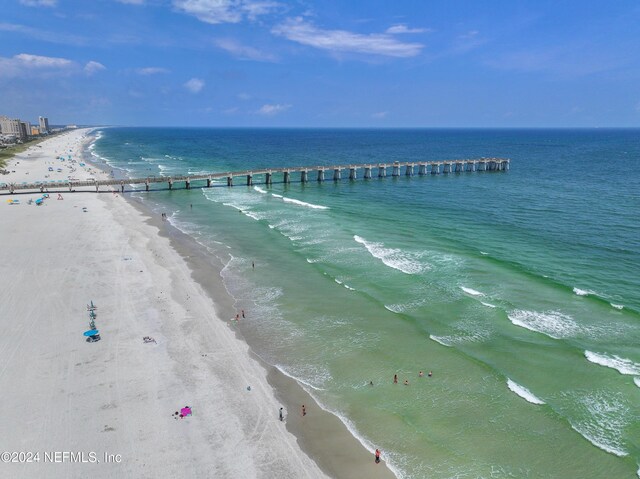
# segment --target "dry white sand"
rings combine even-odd
[[[262,477],[284,478],[325,477],[316,464],[300,449],[296,439],[277,418],[280,405],[266,379],[265,369],[249,355],[247,344],[236,338],[232,327],[215,316],[212,300],[195,281],[183,259],[145,218],[118,194],[66,193],[60,201],[53,192],[41,207],[26,203],[41,194],[0,196],[0,388],[4,413],[0,414],[0,451],[38,453],[38,462],[24,462],[34,456],[13,456],[17,463],[0,463],[0,477],[224,477],[239,478]],[[13,174],[0,178],[4,183],[52,179],[99,177],[97,173],[74,165],[77,171],[48,172],[48,166],[64,164],[54,158],[61,153],[80,159],[81,130],[52,138],[22,154],[8,165]],[[88,302],[98,305],[96,324],[103,340],[88,344],[82,334],[89,328]],[[174,420],[173,413],[188,404],[194,415]],[[142,336],[152,336],[158,343],[144,344]],[[20,205],[7,205],[7,198],[19,198]],[[112,455],[112,462],[105,462],[105,454]],[[70,452],[84,456],[61,455]]]

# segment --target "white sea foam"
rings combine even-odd
[[[308,263],[313,264],[319,262],[319,260],[318,259],[314,259],[306,258],[306,260]]]
[[[283,198],[283,196],[278,194],[272,193],[272,196],[276,198]]]
[[[247,216],[257,221],[261,219],[261,217],[260,216],[253,213],[248,212],[244,212],[246,216]]]
[[[525,387],[520,385],[508,378],[507,381],[507,385],[510,390],[530,403],[540,405],[545,404],[545,402],[538,398]]]
[[[640,377],[634,377],[634,382],[640,389]]]
[[[254,186],[254,190],[262,194],[267,194],[267,191],[257,186]]]
[[[447,342],[447,338],[433,335],[428,336],[434,341],[444,346],[448,347],[452,347],[452,345],[451,344]]]
[[[579,296],[586,296],[590,294],[593,294],[593,292],[591,291],[580,289],[576,287],[574,287],[573,290],[574,293]]]
[[[342,285],[343,283],[343,282],[336,278],[334,278],[334,281],[338,284]]]
[[[489,253],[481,251],[480,250],[481,255],[488,255]]]
[[[402,313],[408,311],[414,310],[422,305],[426,302],[426,298],[421,298],[416,300],[408,302],[395,304],[384,305],[385,309],[395,313]]]
[[[509,320],[515,325],[537,332],[544,334],[555,339],[559,339],[572,336],[579,332],[580,328],[571,316],[555,311],[540,312],[523,310],[514,310],[508,314]]]
[[[460,290],[461,288],[464,292],[473,296],[484,296],[484,294],[480,292],[473,289],[462,286],[460,286]]]
[[[243,208],[239,206],[231,203],[223,203],[224,206],[229,206],[236,209],[240,211],[244,211],[241,209]]]
[[[491,303],[481,302],[481,304],[487,307],[492,308],[496,308],[496,305],[490,304]]]
[[[624,308],[624,305],[617,304],[611,303],[610,304],[611,306],[616,309],[621,310]]]
[[[343,284],[343,286],[347,289],[351,291],[355,291],[355,289],[346,284]]]
[[[305,202],[296,199],[285,197],[283,195],[282,199],[284,202],[298,205],[299,206],[308,207],[308,208],[325,210],[330,209],[326,206],[318,205]]]
[[[319,391],[324,391],[325,389],[310,383],[310,382],[299,377],[287,371],[286,368],[280,365],[276,364],[275,367],[280,370],[283,374],[308,387],[314,390]],[[330,377],[330,373],[326,372],[327,373],[322,375],[322,380],[326,380]]]
[[[383,243],[369,242],[358,235],[354,235],[354,240],[358,243],[362,244],[372,256],[382,261],[385,265],[400,271],[406,274],[417,274],[429,269],[429,266],[419,261],[418,255],[405,252],[399,249],[385,248]]]
[[[601,353],[595,353],[587,350],[584,354],[587,360],[596,364],[614,369],[624,375],[640,375],[640,364],[634,362],[628,359],[620,357],[616,355],[612,355]]]
[[[629,454],[624,447],[623,434],[628,425],[629,409],[627,402],[621,394],[617,393],[612,394],[607,391],[596,391],[583,396],[575,397],[575,394],[568,393],[576,398],[577,414],[574,418],[569,419],[572,428],[594,445],[607,452],[623,458]]]

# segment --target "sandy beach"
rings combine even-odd
[[[0,230],[2,274],[0,278],[0,389],[3,393],[5,414],[0,417],[0,451],[17,453],[3,458],[0,468],[1,477],[220,477],[239,478],[394,477],[384,464],[375,465],[372,453],[361,446],[336,417],[321,410],[295,382],[257,359],[227,316],[230,305],[216,266],[167,223],[147,215],[118,192],[87,192],[51,192],[39,207],[35,203],[42,193],[0,196]],[[88,130],[74,130],[49,139],[10,160],[3,182],[21,182],[41,179],[102,178],[109,176],[90,165],[81,166]],[[90,329],[89,302],[97,306],[95,323],[102,340],[88,343],[83,333]],[[174,414],[188,406],[193,414],[182,418]],[[285,421],[278,420],[279,407],[284,407]],[[302,418],[300,405],[307,405],[307,415]],[[9,199],[19,200],[19,204],[8,204]]]

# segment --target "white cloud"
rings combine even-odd
[[[274,116],[287,110],[292,106],[288,104],[264,104],[257,112],[258,114],[266,116]]]
[[[249,100],[252,98],[251,95],[250,95],[246,93],[239,93],[237,96],[237,98],[244,101]]]
[[[57,4],[57,0],[20,0],[20,4],[27,6],[39,7],[40,6],[53,7]]]
[[[241,59],[245,59],[271,62],[277,59],[273,54],[263,52],[253,47],[243,45],[231,39],[216,39],[214,42],[216,46],[223,50],[228,52]]]
[[[73,65],[72,61],[67,59],[54,57],[48,57],[29,54],[23,54],[19,54],[13,57],[15,60],[30,68],[56,68],[67,67]]]
[[[99,71],[104,70],[107,68],[102,64],[98,62],[93,61],[89,61],[85,66],[84,69],[85,73],[90,76]]]
[[[375,119],[384,119],[388,114],[387,110],[382,112],[377,112],[372,114],[371,117]]]
[[[265,15],[279,8],[280,4],[276,2],[256,0],[173,0],[173,4],[176,9],[187,14],[194,16],[203,22],[212,24],[229,23],[240,23],[245,17],[252,21],[261,15]]]
[[[66,33],[58,31],[51,31],[43,30],[18,24],[4,23],[0,23],[0,31],[14,32],[28,37],[53,43],[77,45],[83,45],[89,42],[84,38],[71,33]]]
[[[71,73],[78,70],[78,65],[74,62],[65,58],[49,57],[27,54],[22,53],[10,58],[0,57],[0,77],[5,77],[9,78],[20,77],[62,75]]]
[[[404,43],[399,41],[394,37],[386,33],[380,34],[362,34],[341,30],[323,30],[306,21],[300,17],[293,19],[288,19],[283,23],[273,28],[272,33],[289,39],[295,42],[321,49],[337,52],[347,52],[397,57],[412,57],[419,54],[424,45],[417,43]]]
[[[389,27],[386,31],[387,34],[401,34],[420,33],[431,32],[431,29],[417,28],[409,28],[404,24],[399,24]]]
[[[143,68],[139,68],[134,71],[138,74],[145,76],[166,73],[167,73],[171,72],[167,69],[160,67],[145,67]]]
[[[196,78],[192,78],[184,84],[184,87],[191,92],[195,94],[196,93],[200,92],[205,85],[205,83],[203,80]]]

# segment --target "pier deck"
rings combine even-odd
[[[211,187],[213,180],[226,179],[227,186],[232,187],[234,178],[246,178],[246,185],[254,185],[253,177],[259,175],[265,176],[262,184],[272,185],[275,174],[282,174],[283,183],[290,183],[292,174],[300,173],[300,182],[304,183],[310,181],[310,174],[316,173],[316,181],[326,181],[325,172],[332,172],[331,179],[335,181],[341,180],[343,171],[348,173],[348,179],[354,180],[359,177],[358,172],[361,171],[364,179],[375,177],[398,176],[431,175],[483,171],[509,171],[510,160],[502,158],[481,158],[477,159],[429,161],[330,165],[322,165],[299,167],[265,168],[237,171],[178,176],[152,176],[140,178],[97,180],[74,180],[50,182],[19,183],[0,183],[0,194],[4,194],[31,190],[42,191],[72,191],[79,187],[93,187],[97,193],[101,186],[117,186],[124,193],[126,185],[145,184],[145,191],[150,191],[150,185],[156,183],[166,183],[171,190],[176,182],[184,182],[186,189],[190,189],[192,181],[206,181],[206,186]],[[390,168],[391,174],[386,173]]]

